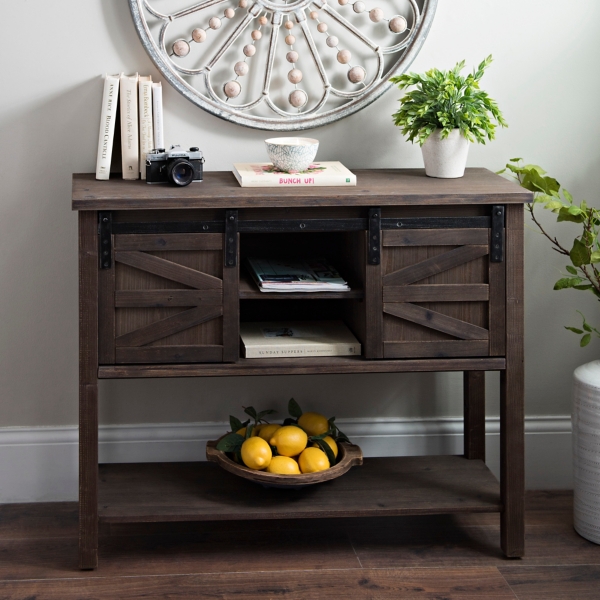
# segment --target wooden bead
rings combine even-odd
[[[234,98],[238,96],[241,92],[241,85],[236,81],[230,81],[225,84],[223,89],[225,94],[228,98]]]
[[[245,46],[244,45],[243,52],[246,56],[251,57],[256,53],[256,49],[254,45],[250,44],[249,44]]]
[[[294,36],[292,35],[287,35],[285,38],[285,43],[290,46],[292,46],[295,42],[296,40]]]
[[[370,20],[375,23],[381,22],[382,21],[384,17],[384,13],[382,9],[380,8],[375,8],[371,10],[370,9],[369,16]]]
[[[234,72],[239,76],[244,76],[248,73],[249,69],[249,67],[247,63],[243,61],[238,61],[234,66]]]
[[[262,35],[261,31],[257,30],[253,30],[251,34],[252,39],[256,41],[261,39]]]
[[[267,25],[268,21],[268,18],[264,15],[259,18],[259,23],[262,27],[263,26]]]
[[[319,17],[319,15],[317,11],[311,11],[310,14],[310,18],[313,20],[317,20]]]
[[[296,84],[300,83],[302,81],[303,75],[301,71],[299,69],[295,68],[295,69],[290,70],[288,74],[288,79],[291,83]]]
[[[247,6],[247,0],[240,0],[238,4],[239,7],[242,8],[246,8]]]
[[[233,18],[235,15],[235,10],[232,8],[227,8],[224,12],[225,19],[226,18],[230,19]]]
[[[349,50],[343,49],[338,52],[337,57],[338,62],[342,64],[348,64],[351,59],[351,54]]]
[[[294,26],[293,22],[291,20],[287,20],[286,22],[285,20],[284,26],[287,30],[291,30]]]
[[[209,23],[209,27],[214,30],[220,29],[221,25],[221,19],[217,17],[214,17],[210,19]]]
[[[389,29],[394,33],[403,33],[407,29],[408,25],[407,21],[404,17],[400,16],[395,16],[390,20],[389,25]]]
[[[341,6],[347,5],[349,0],[338,0],[339,5],[343,5]]]
[[[353,9],[355,13],[361,13],[365,11],[366,9],[365,3],[359,0],[353,4]]]
[[[306,93],[302,90],[295,90],[289,94],[289,101],[292,106],[296,108],[300,108],[304,106],[307,102],[308,98]]]
[[[207,36],[206,31],[200,28],[197,28],[192,31],[192,37],[195,42],[200,43],[205,41]]]
[[[339,42],[338,38],[335,36],[329,36],[326,40],[327,47],[336,48]]]
[[[289,51],[286,55],[286,60],[291,63],[296,63],[298,60],[299,56],[297,52],[295,51]]]
[[[319,23],[317,27],[317,29],[320,33],[324,33],[327,31],[328,27],[326,23]]]
[[[359,83],[364,80],[366,76],[366,72],[364,68],[359,66],[356,66],[348,71],[348,79],[353,83]]]
[[[172,50],[175,55],[181,57],[186,56],[190,51],[190,47],[187,41],[180,39],[173,43]]]

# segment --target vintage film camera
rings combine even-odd
[[[173,145],[167,152],[164,148],[154,149],[146,155],[146,180],[148,184],[167,182],[180,186],[184,186],[188,185],[193,181],[202,181],[203,177],[203,166],[204,160],[202,154],[198,147],[192,147],[187,151],[182,150],[179,145]]]

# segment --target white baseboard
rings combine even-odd
[[[0,503],[76,500],[78,484],[77,465],[78,427],[38,427],[34,428],[0,428]],[[228,427],[227,423],[213,423],[121,425],[101,426],[99,434],[99,460],[106,463],[204,460],[206,440],[217,439]],[[338,421],[340,428],[363,449],[365,456],[392,456],[438,454],[458,454],[462,453],[463,427],[461,418],[440,418],[436,419],[351,419]],[[569,416],[526,417],[526,484],[528,489],[558,489],[571,487],[571,424]],[[497,475],[499,471],[499,418],[489,418],[486,422],[486,447],[488,467]]]

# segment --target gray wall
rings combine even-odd
[[[94,170],[102,83],[99,74],[140,71],[161,79],[137,39],[125,0],[64,0],[59,3],[33,0],[4,4],[0,30],[3,93],[0,105],[0,316],[0,427],[69,425],[77,423],[77,296],[76,215],[70,211],[70,173]],[[472,148],[468,164],[497,170],[513,155],[544,165],[577,197],[596,202],[596,182],[600,163],[598,107],[600,43],[597,33],[600,5],[596,0],[576,0],[568,5],[558,0],[442,0],[428,40],[412,68],[449,67],[464,57],[470,67],[492,52],[496,60],[484,81],[485,87],[498,101],[510,125],[493,144]],[[346,418],[375,416],[406,417],[459,415],[461,410],[461,383],[458,375],[372,375],[103,382],[101,390],[101,422],[110,423],[220,421],[242,405],[281,406],[292,394],[307,408],[327,405],[325,412]],[[526,307],[527,415],[564,415],[569,413],[570,374],[575,366],[597,357],[598,343],[580,351],[575,338],[561,327],[577,323],[576,307],[583,310],[598,324],[594,298],[573,292],[551,292],[564,263],[533,230],[526,231]],[[310,133],[321,141],[319,159],[342,160],[349,168],[421,166],[420,150],[406,143],[390,122],[400,93],[393,91],[359,114]],[[202,112],[167,85],[164,90],[166,140],[203,148],[209,170],[229,170],[232,162],[264,159],[264,133],[228,124]],[[490,412],[497,412],[496,377],[490,376]]]

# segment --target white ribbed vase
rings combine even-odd
[[[574,383],[572,415],[573,441],[574,496],[574,528],[583,537],[600,545],[600,359],[577,367],[574,372]]]
[[[459,178],[464,176],[470,142],[461,134],[460,129],[453,129],[449,134],[447,138],[441,139],[442,129],[436,129],[427,139],[421,148],[424,161],[426,175],[430,177],[441,178]]]

